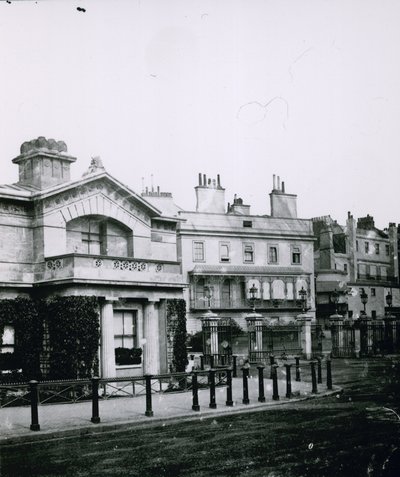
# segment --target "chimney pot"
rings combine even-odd
[[[276,176],[277,175],[273,174],[273,190],[277,189],[276,188]]]
[[[202,174],[200,173],[198,174],[199,182],[199,186],[203,185],[202,184]]]
[[[282,192],[285,193],[285,184],[283,180],[282,183]]]

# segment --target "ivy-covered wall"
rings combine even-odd
[[[173,299],[167,301],[167,327],[168,333],[172,342],[172,367],[174,372],[184,372],[188,363],[186,343],[187,338],[186,321],[186,302],[182,299]]]
[[[27,298],[18,298],[14,300],[0,300],[0,341],[2,338],[5,325],[13,325],[15,332],[15,352],[0,355],[0,369],[22,369],[23,379],[42,379],[40,358],[43,351],[44,333],[45,327],[48,335],[46,355],[48,360],[49,372],[47,378],[55,379],[76,378],[84,378],[98,373],[98,350],[100,335],[100,330],[98,306],[96,297],[85,297],[81,296],[61,297],[56,296],[46,300],[34,300]]]

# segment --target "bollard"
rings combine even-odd
[[[35,431],[40,431],[40,427],[38,417],[38,381],[32,380],[29,382],[30,390],[31,413],[31,421],[30,430]]]
[[[243,374],[243,396],[242,403],[245,404],[249,404],[248,384],[249,370],[249,368],[247,367],[243,367],[242,369],[241,367]]]
[[[153,416],[152,405],[151,384],[151,380],[152,376],[148,374],[146,375],[145,376],[146,396],[146,409],[145,414],[148,418]]]
[[[332,384],[332,379],[331,364],[331,360],[328,356],[326,364],[327,368],[327,388],[328,390],[332,390],[333,389]]]
[[[204,357],[202,354],[200,357],[200,369],[203,370],[204,370]]]
[[[215,392],[215,372],[214,368],[209,370],[209,375],[210,395],[210,402],[209,407],[213,409],[217,408]]]
[[[270,370],[270,379],[273,379],[273,365],[276,364],[275,361],[275,356],[273,355],[271,355],[269,356],[271,369]]]
[[[259,392],[258,401],[260,402],[264,402],[266,401],[264,391],[264,377],[263,372],[265,367],[262,365],[258,365],[260,366],[257,366],[258,371],[259,387]]]
[[[195,411],[199,411],[200,409],[198,398],[198,385],[197,374],[196,372],[192,372],[192,410]]]
[[[271,368],[272,370],[273,390],[273,400],[279,400],[278,382],[278,378],[277,369],[279,367],[277,364],[273,364]]]
[[[297,382],[301,381],[300,372],[300,357],[295,357],[296,365],[296,380]]]
[[[321,357],[317,357],[317,380],[318,384],[322,384],[322,372],[321,361]]]
[[[233,357],[232,355],[233,363],[233,377],[237,377],[237,357],[235,354]]]
[[[227,370],[227,393],[226,406],[233,406],[232,393],[232,370],[233,369],[229,368]]]
[[[214,368],[214,355],[210,355],[210,367],[213,368]]]
[[[312,386],[312,393],[316,394],[318,392],[317,387],[317,382],[315,366],[315,361],[311,361],[310,364],[311,368]]]
[[[291,364],[285,364],[286,372],[286,396],[287,398],[291,398],[292,397],[291,378]]]
[[[99,383],[99,377],[93,377],[92,380],[92,413],[91,422],[96,424],[100,422],[99,411],[99,397],[98,393]]]

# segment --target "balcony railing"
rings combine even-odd
[[[362,274],[358,273],[357,275],[357,279],[360,280],[364,281],[368,281],[385,282],[396,283],[398,282],[398,278],[393,276],[380,276],[368,274]]]
[[[46,258],[44,265],[44,270],[36,274],[36,281],[64,281],[69,280],[80,281],[78,280],[91,281],[136,282],[140,283],[160,285],[183,285],[183,279],[178,262],[165,262],[148,260],[133,258],[128,258],[101,256],[94,256],[79,254],[68,254],[66,255]]]
[[[302,302],[299,300],[283,300],[285,299],[262,300],[258,299],[255,303],[256,309],[291,309],[302,310]],[[224,300],[215,298],[211,300],[211,309],[215,310],[222,309],[244,309],[249,310],[252,306],[251,300],[244,298]],[[190,308],[196,310],[204,310],[208,309],[208,300],[201,298],[190,300]]]

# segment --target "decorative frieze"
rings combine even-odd
[[[63,267],[63,260],[61,259],[56,259],[52,260],[47,260],[46,263],[46,268],[50,270],[55,270],[64,268]]]
[[[149,265],[144,262],[140,262],[127,260],[114,260],[113,263],[113,269],[127,270],[132,271],[137,271],[139,272],[148,270],[148,266]]]

